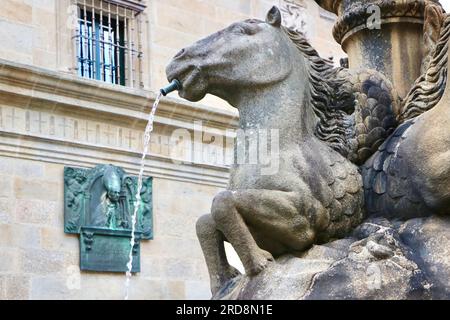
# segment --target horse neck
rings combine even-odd
[[[240,129],[247,130],[255,129],[266,130],[276,129],[279,133],[280,141],[285,144],[294,143],[298,143],[303,139],[313,136],[316,122],[316,118],[310,103],[310,94],[309,83],[304,80],[309,78],[303,60],[299,60],[294,69],[288,77],[279,83],[268,85],[264,87],[257,87],[242,95],[236,106],[240,113]]]

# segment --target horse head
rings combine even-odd
[[[277,7],[273,7],[268,13],[265,22],[260,20],[252,19],[236,23],[195,43],[191,46],[183,49],[175,56],[166,69],[168,80],[178,79],[182,84],[182,88],[179,92],[180,96],[188,100],[197,101],[201,99],[208,93],[218,96],[230,102],[245,90],[256,90],[260,87],[280,82],[288,77],[293,69],[292,52],[296,50],[292,43],[287,37],[281,26],[281,13]]]

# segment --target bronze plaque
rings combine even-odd
[[[135,245],[133,249],[133,261],[132,272],[140,272],[140,241],[153,239],[152,192],[152,178],[144,178],[143,187],[140,194],[141,198],[138,204],[136,200],[137,186],[137,177],[126,174],[124,170],[118,167],[110,165],[100,165],[92,169],[86,169],[66,167],[64,173],[65,193],[65,233],[80,234],[80,266],[82,270],[111,272],[126,272],[129,259],[131,234],[131,218],[136,205],[138,205],[137,218],[135,228]]]
[[[119,230],[112,230],[88,227],[81,227],[80,244],[81,251],[80,264],[81,270],[116,272],[126,272],[131,245],[130,241],[131,231]],[[140,272],[140,258],[139,251],[141,232],[136,233],[136,239],[133,251],[133,259],[132,272]]]

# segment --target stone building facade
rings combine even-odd
[[[236,21],[252,17],[262,18],[273,4],[281,6],[286,24],[303,31],[324,57],[333,56],[336,63],[343,54],[330,35],[334,17],[323,11],[311,0],[298,1],[240,0],[2,0],[0,17],[0,299],[122,299],[124,295],[124,274],[79,272],[79,238],[65,233],[63,225],[64,198],[63,171],[65,166],[91,168],[98,164],[112,164],[122,167],[129,173],[137,173],[146,118],[159,87],[166,84],[165,67],[172,56],[181,48]],[[208,96],[198,104],[190,103],[173,96],[163,100],[158,111],[145,174],[153,177],[154,240],[141,243],[141,272],[132,278],[130,299],[206,299],[210,297],[207,271],[195,233],[195,221],[201,215],[208,212],[213,196],[227,185],[228,163],[238,116],[235,110],[219,99]],[[95,53],[94,34],[88,25],[97,27],[105,45]],[[197,149],[188,139],[174,138],[174,130],[197,142]]]

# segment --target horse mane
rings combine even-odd
[[[417,79],[414,85],[405,98],[403,102],[403,106],[399,115],[399,122],[403,122],[416,117],[433,108],[441,99],[445,90],[447,80],[448,58],[448,54],[450,35],[450,15],[446,15],[441,30],[438,42],[430,63],[425,73]]]
[[[349,86],[347,69],[339,67],[335,68],[330,60],[322,59],[318,53],[309,43],[302,33],[283,27],[283,30],[309,63],[309,78],[311,98],[311,105],[318,119],[315,132],[316,136],[345,157],[351,150],[349,143],[353,133],[354,121],[351,115],[354,111],[355,102]]]

